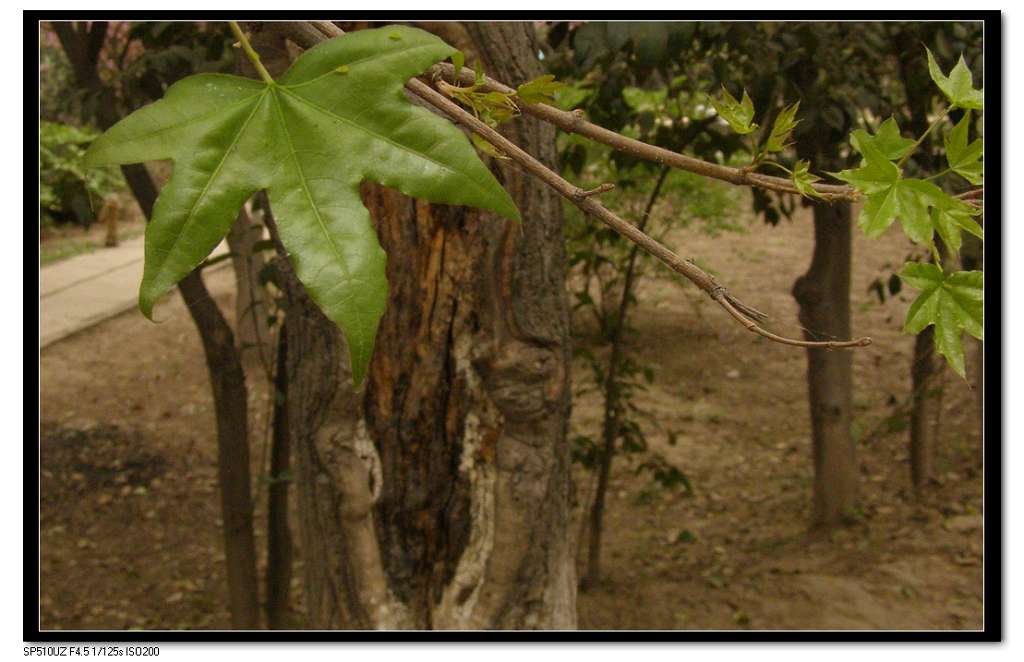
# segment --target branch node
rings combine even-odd
[[[573,121],[568,128],[568,132],[575,133],[584,122],[584,110],[578,108],[570,112],[573,117]]]
[[[589,197],[607,192],[615,188],[613,183],[604,183],[597,187],[589,190],[585,190],[577,187],[573,192],[573,197],[577,200],[582,200]]]

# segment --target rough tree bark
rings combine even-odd
[[[282,332],[279,339],[275,373],[270,476],[271,481],[268,492],[267,536],[266,605],[267,624],[269,629],[282,629],[287,627],[287,616],[289,607],[292,572],[293,546],[288,514],[290,475],[290,428],[287,417],[288,380],[287,375],[287,336]]]
[[[816,526],[835,525],[851,515],[856,503],[857,473],[854,445],[850,430],[852,413],[852,353],[808,348],[808,383],[815,473],[813,495],[812,524]],[[806,339],[836,338],[847,339],[851,338],[850,284],[852,246],[850,204],[844,202],[831,205],[818,204],[813,207],[815,245],[811,264],[806,274],[797,279],[792,292],[800,307],[799,318]]]
[[[230,251],[236,284],[236,305],[235,326],[239,348],[245,364],[260,365],[266,372],[270,371],[271,354],[270,347],[270,333],[266,292],[259,279],[259,275],[265,264],[262,254],[254,250],[254,246],[261,238],[261,225],[255,224],[244,206],[226,237]]]
[[[569,402],[568,308],[565,295],[561,202],[553,193],[515,169],[504,165],[496,173],[516,201],[524,219],[521,225],[470,209],[420,203],[375,185],[364,185],[363,194],[388,255],[389,298],[364,391],[353,392],[339,331],[313,305],[293,277],[286,277],[289,407],[297,474],[309,626],[320,628],[575,628],[575,578],[569,538],[569,456],[565,439]],[[465,25],[488,69],[504,80],[524,81],[541,74],[531,25],[482,23]],[[554,130],[524,117],[506,128],[511,138],[552,166],[556,161]]]
[[[249,462],[247,406],[247,393],[244,373],[231,328],[208,292],[198,271],[193,271],[178,284],[179,291],[196,325],[205,353],[213,394],[217,424],[218,466],[229,598],[232,626],[237,629],[257,629],[260,623]],[[112,95],[99,78],[96,67],[107,27],[106,23],[96,22],[89,26],[84,23],[54,23],[54,28],[72,65],[78,86],[99,98]],[[150,219],[158,190],[143,165],[130,165],[121,167],[126,180],[146,218]],[[109,101],[97,105],[97,118],[101,128],[107,129],[119,119],[114,106]]]

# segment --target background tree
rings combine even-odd
[[[875,127],[888,115],[913,113],[906,99],[934,90],[919,48],[911,57],[904,50],[920,43],[922,36],[954,49],[948,35],[979,41],[960,24],[928,24],[929,35],[918,34],[916,24],[786,23],[707,23],[694,24],[557,24],[549,29],[549,42],[556,50],[551,61],[555,71],[568,73],[572,63],[589,72],[584,80],[594,93],[573,99],[600,123],[619,128],[629,103],[629,84],[645,85],[652,89],[668,86],[668,98],[709,97],[724,84],[738,94],[737,81],[747,88],[764,130],[752,135],[763,142],[774,119],[786,104],[803,101],[794,134],[797,151],[786,153],[808,161],[818,170],[838,170],[853,162],[847,142],[852,127]],[[855,513],[857,470],[851,433],[852,407],[851,357],[848,353],[808,348],[808,378],[815,462],[813,524],[834,524]],[[814,204],[816,247],[809,272],[797,281],[793,291],[801,306],[800,321],[807,339],[846,338],[850,337],[849,274],[851,255],[849,203],[838,202],[829,206]],[[751,151],[750,143],[730,131],[722,135],[713,124],[693,141],[693,151],[704,158],[730,160],[742,166],[742,150]],[[771,224],[794,211],[794,200],[756,189],[752,189],[754,209]],[[642,139],[678,150],[669,137],[683,127],[656,121],[651,115]],[[915,87],[909,90],[906,75],[916,71]],[[928,343],[927,332],[917,343]]]
[[[676,63],[671,56],[693,33],[693,23],[587,23],[576,25],[560,22],[546,26],[546,64],[566,86],[557,93],[560,107],[581,109],[607,127],[665,149],[715,158],[718,151],[739,149],[743,144],[732,135],[713,131],[715,116],[704,111],[706,99],[689,75],[697,75],[696,70]],[[589,587],[600,581],[603,522],[613,459],[617,453],[648,455],[639,465],[660,487],[693,489],[686,475],[659,455],[650,454],[642,422],[657,425],[638,405],[635,397],[655,379],[656,366],[641,365],[630,357],[625,345],[631,330],[628,321],[629,309],[636,304],[636,286],[646,274],[650,256],[613,230],[595,223],[568,204],[570,266],[580,272],[582,283],[573,292],[575,310],[593,313],[608,356],[598,356],[584,347],[577,348],[602,394],[603,413],[600,431],[595,440],[585,434],[574,437],[574,457],[595,473],[593,493],[585,518],[587,539],[579,544],[587,549],[587,563],[581,586]],[[641,229],[658,237],[696,221],[710,234],[739,228],[730,218],[732,194],[695,175],[655,165],[631,155],[572,135],[560,136],[562,170],[588,188],[611,183],[616,189],[601,198]],[[651,218],[660,199],[667,200],[659,219]]]
[[[183,279],[178,288],[200,335],[209,371],[217,418],[218,465],[227,573],[233,627],[240,629],[257,629],[260,623],[255,544],[253,536],[251,482],[249,464],[249,431],[247,394],[244,371],[231,327],[211,297],[197,269]],[[54,22],[53,27],[70,62],[87,107],[95,109],[95,119],[101,128],[110,128],[119,118],[119,109],[150,100],[133,93],[132,77],[122,89],[129,90],[127,98],[118,95],[111,84],[104,82],[99,65],[108,28],[107,22],[79,23]],[[122,165],[122,172],[145,217],[150,218],[157,195],[157,186],[144,165]],[[160,68],[140,65],[134,70],[143,72],[138,86],[162,95],[165,88],[174,78],[191,72],[188,67],[173,69],[169,80],[159,76]],[[123,43],[118,62],[123,62],[129,45]],[[182,24],[194,36],[196,32],[192,24]],[[148,29],[159,32],[160,25],[149,24]]]

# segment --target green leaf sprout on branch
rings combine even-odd
[[[723,85],[722,90],[722,96],[718,101],[709,96],[709,101],[716,111],[731,127],[737,133],[741,135],[751,134],[759,125],[753,123],[754,113],[753,103],[746,90],[743,90],[742,101],[737,101]]]

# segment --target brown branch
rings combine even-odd
[[[578,199],[582,199],[607,192],[615,189],[614,184],[608,183],[604,183],[597,187],[589,190],[585,190],[577,188],[573,195]]]
[[[486,124],[422,81],[414,78],[405,85],[407,89],[450,117],[455,122],[464,126],[482,137],[528,172],[542,181],[587,214],[598,219],[658,259],[672,270],[690,280],[719,304],[748,330],[773,341],[795,346],[833,349],[865,346],[871,343],[870,338],[865,337],[849,341],[807,341],[781,337],[760,327],[751,317],[762,319],[766,316],[736,299],[709,274],[690,261],[685,260],[636,227],[616,215],[593,198],[579,193],[587,193],[566,180]],[[339,36],[345,33],[329,22],[311,22],[326,38]],[[640,143],[646,147],[672,153]],[[601,129],[609,134],[618,135]]]
[[[984,197],[984,188],[978,188],[976,189],[972,189],[957,195],[954,197],[964,200],[972,200]]]
[[[712,163],[626,137],[585,120],[581,110],[565,111],[546,104],[527,104],[517,97],[517,104],[522,112],[548,122],[569,133],[577,133],[613,148],[653,162],[738,185],[753,186],[784,193],[801,194],[789,179],[757,173]],[[857,200],[860,194],[855,188],[846,185],[814,184],[814,188],[826,201]],[[449,63],[439,63],[430,69],[430,78],[434,80],[443,77],[454,78],[454,66]],[[483,87],[491,91],[514,95],[516,90],[484,75]],[[468,84],[475,84],[475,72],[467,68],[462,68],[458,82]]]

